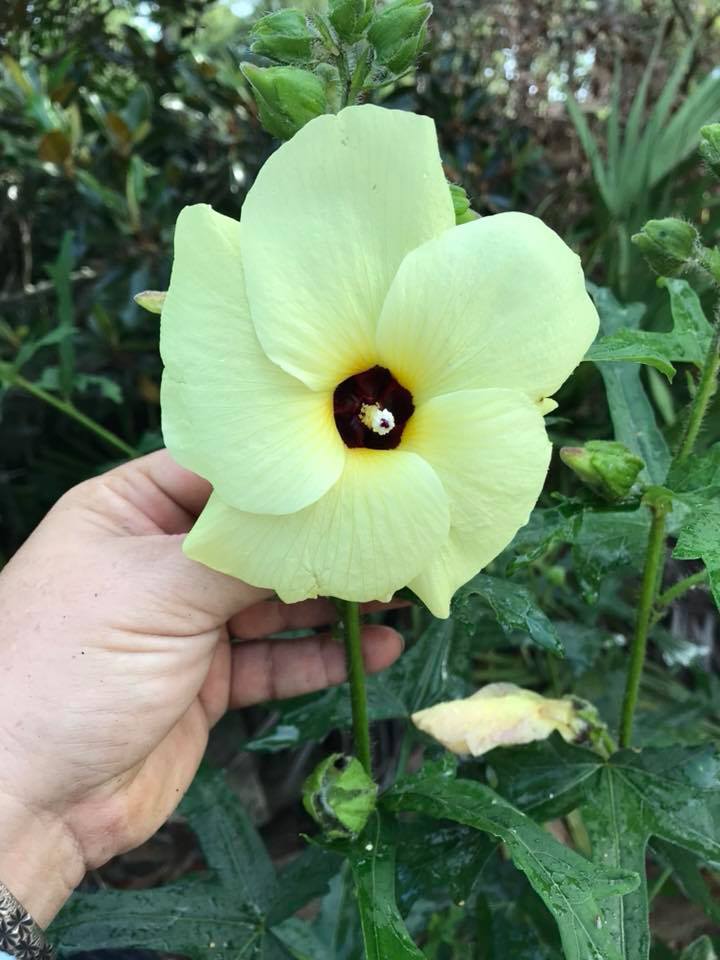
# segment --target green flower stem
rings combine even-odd
[[[670,505],[662,499],[651,506],[652,520],[648,543],[636,624],[631,650],[631,656],[622,711],[619,742],[621,747],[629,747],[631,742],[634,716],[637,703],[645,658],[651,618],[663,564],[665,549],[665,521]]]
[[[362,653],[359,610],[358,602],[342,601],[348,679],[350,686],[355,752],[368,775],[372,776],[371,752],[364,665]]]
[[[79,411],[70,401],[62,400],[38,386],[27,380],[19,374],[13,374],[8,383],[22,389],[68,416],[102,439],[110,446],[130,458],[134,458],[139,454],[119,437]]]
[[[657,622],[664,614],[667,608],[678,598],[694,588],[707,582],[708,574],[706,569],[703,569],[679,581],[669,588],[658,597],[656,603],[656,612],[653,618],[653,623]]]
[[[710,402],[716,390],[718,374],[720,370],[720,322],[717,322],[711,342],[702,370],[700,379],[680,446],[674,458],[673,465],[682,464],[692,452],[703,420]]]

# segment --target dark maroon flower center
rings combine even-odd
[[[392,449],[399,445],[405,425],[415,410],[411,393],[397,382],[389,370],[383,367],[376,366],[361,373],[351,376],[338,385],[334,393],[334,414],[337,428],[345,444],[350,448],[363,447],[374,449]]]

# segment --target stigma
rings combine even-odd
[[[395,419],[391,411],[387,409],[381,409],[378,404],[363,404],[360,411],[359,418],[364,425],[370,430],[376,434],[384,436],[391,432],[395,426]]]

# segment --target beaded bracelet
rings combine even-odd
[[[4,951],[17,960],[54,960],[54,952],[46,940],[43,932],[26,910],[4,885],[0,882],[0,952]]]

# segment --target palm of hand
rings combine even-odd
[[[6,782],[28,804],[48,808],[63,819],[75,837],[87,865],[98,865],[117,852],[137,846],[165,820],[187,788],[202,757],[210,728],[228,708],[304,692],[344,679],[343,650],[326,635],[298,641],[268,641],[260,638],[285,629],[317,626],[334,620],[333,605],[321,600],[288,606],[266,599],[270,594],[189,561],[181,552],[181,541],[210,493],[207,483],[176,466],[164,452],[147,457],[77,487],[62,499],[3,574],[0,584],[0,608],[11,610],[0,661],[19,682],[0,711],[0,729],[11,729],[17,745]],[[368,627],[364,639],[367,668],[380,670],[399,655],[401,639],[389,628]],[[231,647],[230,636],[246,642]]]

